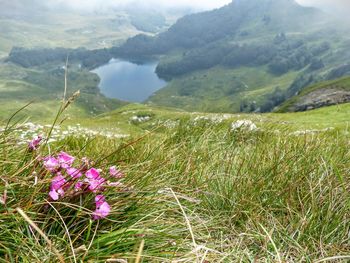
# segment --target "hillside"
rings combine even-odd
[[[137,8],[122,8],[110,10],[103,12],[80,12],[76,10],[69,10],[65,9],[58,4],[56,8],[50,6],[51,2],[47,2],[30,0],[15,0],[13,1],[2,1],[0,13],[0,58],[7,56],[14,46],[29,48],[53,48],[58,47],[75,48],[84,47],[88,49],[99,49],[112,47],[121,45],[128,38],[141,33],[152,35],[167,29],[182,13],[171,14],[165,11],[156,12],[151,10],[147,11]]]
[[[28,68],[48,63],[62,63],[69,52],[72,63],[80,64],[89,70],[108,62],[113,57],[128,59],[144,60],[152,58],[160,60],[156,71],[159,76],[169,81],[168,86],[158,92],[147,101],[152,105],[179,107],[191,111],[226,112],[269,112],[310,84],[348,74],[349,71],[338,70],[350,56],[347,37],[349,29],[334,22],[333,18],[314,8],[302,7],[292,0],[263,0],[256,4],[258,0],[241,0],[215,10],[185,16],[167,30],[155,36],[139,35],[128,40],[121,46],[117,46],[107,49],[88,50],[78,49],[38,49],[30,50],[18,48],[12,50],[7,60]],[[333,70],[337,72],[336,76],[329,78],[328,73]]]
[[[336,105],[350,102],[350,77],[344,77],[344,78],[323,82],[318,83],[304,89],[297,95],[288,100],[279,107],[278,111],[284,112],[289,111],[303,111],[310,110],[332,105]]]
[[[0,177],[0,257],[6,261],[46,262],[68,262],[72,261],[115,262],[143,261],[158,262],[229,262],[257,260],[267,262],[322,262],[348,258],[349,206],[345,205],[349,198],[349,144],[347,126],[349,121],[350,103],[336,107],[328,107],[306,113],[268,114],[223,114],[189,113],[178,110],[140,105],[128,105],[115,111],[91,118],[66,119],[61,114],[53,126],[54,119],[30,123],[13,118],[8,124],[9,115],[2,115],[4,122],[0,121],[0,151],[0,170],[5,172]],[[97,173],[100,181],[98,190],[91,190],[91,172]],[[44,140],[33,148],[28,148],[28,141],[38,135],[44,135]],[[57,157],[65,168],[56,171],[49,166],[48,160],[54,162]],[[72,167],[81,174],[70,176]],[[104,212],[100,211],[99,199],[103,202]],[[80,180],[90,188],[79,187]],[[56,198],[52,193],[56,190],[60,193]]]
[[[63,96],[65,71],[63,62],[60,66],[55,65],[39,67],[28,69],[11,64],[0,64],[0,112],[1,118],[13,113],[28,103],[30,103],[30,107],[27,107],[23,112],[25,116],[34,116],[35,119],[44,120],[53,118],[57,112],[57,102],[61,100]],[[101,94],[98,88],[99,79],[98,76],[86,70],[78,68],[77,66],[70,66],[67,82],[68,86],[68,91],[67,96],[70,96],[79,90],[81,94],[76,99],[74,104],[67,113],[67,117],[86,116],[94,116],[117,108],[127,103],[114,99],[107,98]]]

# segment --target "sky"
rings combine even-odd
[[[45,0],[55,6],[67,6],[71,8],[88,11],[102,9],[107,9],[114,6],[124,6],[131,3],[138,5],[153,7],[189,7],[197,9],[211,9],[215,8],[220,7],[231,2],[231,0]],[[295,0],[303,5],[313,6],[322,8],[326,10],[335,11],[340,11],[349,10],[350,6],[350,0]]]
[[[68,6],[75,9],[93,10],[100,9],[105,9],[109,7],[116,6],[124,6],[131,3],[136,3],[136,5],[140,5],[154,7],[189,7],[199,9],[211,9],[222,6],[231,2],[231,0],[50,0],[51,4],[58,6]]]
[[[344,13],[348,11],[350,7],[350,1],[348,0],[296,0],[301,4],[313,6],[320,7],[326,10],[331,10],[329,11]]]

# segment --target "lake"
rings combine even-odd
[[[100,90],[105,96],[131,102],[142,102],[149,98],[153,93],[162,88],[167,84],[164,80],[160,79],[155,72],[158,62],[146,62],[142,64],[138,64],[127,61],[116,59],[112,59],[109,63],[98,68],[92,71],[100,77],[101,81],[99,85]]]

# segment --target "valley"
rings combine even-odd
[[[85,69],[92,70],[108,63],[112,59],[121,59],[127,61],[159,61],[156,70],[158,77],[169,82],[166,86],[159,84],[162,89],[142,98],[137,102],[146,101],[151,105],[180,108],[190,111],[225,112],[233,113],[242,112],[270,112],[278,109],[280,105],[310,85],[324,81],[332,80],[346,75],[350,71],[342,70],[350,59],[350,54],[347,47],[349,42],[346,36],[350,29],[343,25],[333,17],[314,8],[303,7],[290,0],[276,1],[264,0],[259,8],[253,9],[255,0],[247,0],[241,3],[232,3],[216,10],[184,16],[166,30],[155,35],[141,34],[108,48],[91,50],[84,48],[29,49],[21,48],[13,49],[6,61],[28,68],[46,64],[62,65],[69,53],[70,64],[80,65]],[[287,15],[274,10],[291,10]],[[200,23],[202,27],[188,27]],[[119,99],[126,100],[122,95]],[[332,72],[338,72],[335,76]],[[248,12],[249,16],[244,15]]]

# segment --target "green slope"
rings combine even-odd
[[[194,123],[198,125],[205,124],[230,126],[231,123],[240,120],[250,120],[260,128],[266,130],[274,130],[294,132],[313,132],[317,133],[329,129],[335,129],[346,130],[350,122],[350,103],[339,105],[326,107],[307,112],[287,113],[274,113],[256,114],[248,113],[241,114],[219,113],[191,112],[184,111],[179,109],[139,104],[130,104],[109,112],[93,117],[87,118],[78,115],[67,120],[66,124],[71,125],[75,125],[79,123],[83,126],[95,129],[110,129],[117,128],[121,130],[123,134],[128,134],[140,136],[145,133],[162,133],[167,130],[175,128],[182,122],[186,122]],[[140,118],[140,121],[135,119],[135,117]],[[149,117],[143,120],[142,117]]]
[[[302,111],[310,109],[319,108],[332,105],[346,103],[350,101],[350,77],[345,77],[339,79],[328,81],[320,82],[316,84],[310,86],[304,89],[297,95],[288,100],[279,107],[277,111],[281,112],[294,111]]]
[[[280,76],[276,76],[267,71],[267,67],[243,67],[232,69],[221,67],[217,67],[208,70],[204,70],[196,72],[174,79],[163,89],[157,92],[153,96],[149,98],[148,103],[151,104],[175,107],[191,111],[226,112],[254,111],[260,107],[266,100],[266,95],[274,91],[277,87],[285,91],[291,84],[298,74],[296,70]],[[243,108],[245,104],[252,105],[253,109]]]
[[[30,116],[37,120],[52,118],[57,112],[58,108],[58,102],[62,99],[64,88],[64,70],[54,65],[46,65],[41,68],[27,69],[11,64],[0,64],[0,115],[3,117],[14,112],[28,103],[32,103],[20,114],[24,116]],[[80,89],[80,95],[68,112],[70,117],[79,116],[93,116],[117,108],[127,103],[121,101],[104,97],[97,88],[99,80],[98,76],[85,70],[81,70],[76,67],[72,66],[69,70],[67,98]]]
[[[158,108],[141,105],[129,105],[110,113],[87,119],[78,126],[75,119],[74,127],[54,127],[50,143],[41,145],[35,152],[28,152],[26,140],[21,136],[28,132],[25,125],[15,125],[5,131],[0,128],[0,168],[1,172],[0,189],[0,257],[5,262],[129,262],[297,262],[330,262],[349,259],[350,248],[348,244],[350,219],[349,137],[347,124],[350,110],[349,103],[335,107],[325,108],[307,113],[226,115],[198,113],[194,114],[163,108]],[[55,202],[48,197],[51,182],[56,175],[45,170],[41,160],[48,155],[56,157],[62,150],[75,157],[74,167],[79,168],[84,175],[88,168],[95,167],[107,181],[98,193],[75,189],[77,179],[87,181],[85,177],[72,178],[61,168],[60,173],[69,181],[64,184],[64,196]],[[97,194],[104,194],[111,209],[107,217],[97,221],[91,220]],[[231,121],[252,119],[259,129],[251,131],[230,129]],[[121,180],[109,175],[109,168],[115,164],[125,175]],[[108,133],[127,131],[136,131],[127,138],[115,138]],[[131,121],[131,117],[148,115],[151,119],[140,123]],[[113,125],[115,130],[108,129],[108,125]],[[335,130],[324,130],[331,127]]]

